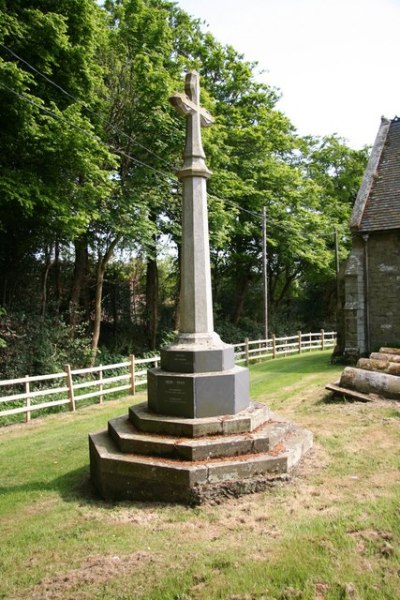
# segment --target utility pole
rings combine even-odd
[[[267,266],[268,262],[267,249],[266,226],[266,208],[264,205],[262,213],[262,252],[263,274],[264,305],[264,333],[265,339],[268,339],[268,279]]]
[[[337,309],[338,309],[340,301],[340,296],[339,275],[339,256],[338,237],[338,233],[336,227],[334,231],[335,249],[336,279],[336,301]]]

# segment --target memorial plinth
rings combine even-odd
[[[136,499],[174,501],[195,504],[210,499],[259,491],[288,473],[312,444],[312,434],[272,415],[266,406],[249,402],[249,369],[234,365],[234,347],[223,342],[214,330],[213,320],[206,181],[211,174],[206,166],[200,128],[212,124],[212,117],[200,104],[198,74],[193,72],[186,75],[185,94],[176,94],[170,99],[173,106],[186,117],[186,142],[183,166],[178,175],[182,182],[183,196],[180,330],[175,343],[161,350],[160,367],[148,370],[148,403],[131,408],[127,417],[111,420],[107,431],[89,436],[91,472],[91,478],[100,494],[107,499]]]

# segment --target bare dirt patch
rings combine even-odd
[[[72,599],[77,600],[91,598],[90,593],[84,588],[94,584],[103,583],[118,576],[123,576],[130,575],[135,571],[143,568],[145,563],[153,562],[155,558],[153,554],[141,551],[131,554],[122,556],[112,555],[107,555],[89,556],[83,560],[81,564],[78,568],[46,578],[41,581],[36,585],[15,598],[30,598],[30,600],[57,599]]]

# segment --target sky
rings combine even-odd
[[[282,96],[277,107],[288,116],[300,135],[329,135],[335,133],[346,139],[353,149],[373,144],[380,124],[381,115],[391,119],[400,114],[400,0],[175,0],[182,9],[207,23],[206,27],[222,44],[230,44],[248,60],[257,61],[260,73],[257,78],[279,89]]]

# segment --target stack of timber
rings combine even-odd
[[[339,381],[332,384],[328,384],[325,388],[335,393],[361,400],[372,400],[373,396],[377,396],[388,399],[400,400],[400,348],[381,347],[379,352],[372,352],[369,358],[362,358],[358,360],[356,367],[346,367],[343,372]]]

